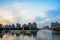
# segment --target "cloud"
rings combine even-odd
[[[42,18],[46,17],[46,13],[40,10],[36,10],[28,8],[25,8],[29,6],[29,4],[24,2],[22,3],[15,3],[7,5],[4,5],[0,7],[0,18],[7,21],[14,22],[14,21],[17,22],[16,18],[17,20],[17,17],[21,17],[20,18],[19,20],[18,18],[19,22],[24,23],[26,23],[34,21],[34,20],[36,16],[40,16],[40,18]]]
[[[46,19],[41,21],[40,24],[42,24],[50,21],[51,19],[50,18],[46,18]]]
[[[46,5],[46,3],[45,4],[44,3],[39,4],[39,3],[36,3],[36,4],[35,3],[27,2],[27,1],[24,1],[24,2],[13,2],[9,4],[0,5],[0,18],[2,20],[10,23],[11,22],[11,23],[16,23],[16,22],[22,23],[23,24],[23,23],[28,23],[28,22],[37,22],[41,24],[47,22],[51,20],[51,18],[48,17],[47,15],[48,13],[47,12],[49,10],[55,9],[56,7],[52,6],[51,4],[48,4]],[[40,17],[36,19],[36,17]],[[42,6],[41,4],[43,4]],[[42,19],[40,20],[40,19]],[[40,20],[40,21],[39,20]],[[41,21],[42,20],[42,21]]]

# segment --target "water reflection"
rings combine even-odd
[[[40,34],[37,35],[37,39],[35,40],[52,40],[51,33],[51,31],[49,30],[42,30],[38,32]]]
[[[52,40],[60,40],[60,32],[58,31],[53,31],[52,34]]]
[[[17,31],[17,33],[9,31],[10,32],[3,31],[5,32],[1,31],[0,34],[0,38],[1,38],[5,35],[12,35],[12,36],[16,35],[16,37],[18,37],[22,35],[23,36],[27,36],[32,37],[30,36],[36,37],[37,35],[37,31],[27,31],[29,32],[25,31],[27,32],[16,30],[20,32],[18,33]],[[13,31],[15,31],[14,29]]]
[[[55,32],[50,30],[45,30],[33,31],[24,31],[16,30],[18,31],[14,30],[9,31],[5,32],[7,31],[0,31],[0,40],[60,40],[60,33],[59,32]]]

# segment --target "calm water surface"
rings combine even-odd
[[[20,34],[20,31],[16,32],[15,31],[11,32],[4,32],[0,33],[0,40],[60,40],[60,34],[54,33],[50,30],[40,30],[38,31],[26,32],[21,32]]]

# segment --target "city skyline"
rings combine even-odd
[[[0,0],[0,23],[4,24],[4,25],[12,23],[17,23],[26,24],[30,22],[32,23],[35,22],[37,23],[39,27],[42,27],[46,25],[50,25],[51,22],[60,22],[60,0]]]

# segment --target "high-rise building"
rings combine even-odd
[[[25,24],[22,26],[27,27],[29,27]]]
[[[60,23],[56,22],[55,23],[51,23],[51,27],[52,29],[55,28],[60,27]]]
[[[33,24],[33,28],[37,28],[37,24],[34,22]]]
[[[17,23],[16,24],[16,28],[21,28],[21,24]]]
[[[28,23],[29,30],[30,29],[34,26],[30,23]]]
[[[12,28],[15,28],[15,26],[16,25],[12,24]]]
[[[5,25],[5,28],[12,28],[12,25]]]
[[[0,24],[0,28],[2,28],[2,24]]]
[[[45,26],[45,27],[42,28],[44,29],[49,29],[49,26]]]
[[[8,28],[12,28],[12,25],[8,25]]]
[[[22,28],[24,28],[24,30],[28,30],[29,28],[27,24],[22,25]]]

